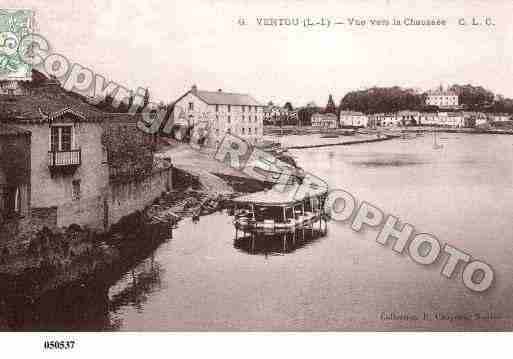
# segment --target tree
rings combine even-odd
[[[293,111],[293,107],[291,103],[292,102],[286,102],[284,106],[284,108],[288,111]]]
[[[143,108],[147,108],[145,107],[149,104],[150,100],[150,97],[149,90],[150,89],[146,88],[143,101]]]
[[[409,89],[403,89],[397,86],[385,88],[374,87],[366,90],[348,92],[341,101],[339,110],[350,110],[368,113],[386,113],[395,112],[403,110],[417,110],[423,107],[423,95],[417,94]]]
[[[128,101],[128,108],[130,109],[132,106],[134,102],[134,92],[132,91],[130,91],[130,95]]]
[[[310,126],[311,124],[311,118],[314,113],[318,113],[321,109],[319,107],[315,106],[316,105],[312,103],[304,107],[300,108],[298,111],[298,119],[302,126]]]
[[[495,97],[493,93],[480,86],[473,86],[469,84],[465,85],[456,85],[451,86],[450,90],[458,94],[459,99],[459,103],[471,109],[479,110],[483,107],[487,105],[491,105]]]
[[[332,95],[330,94],[329,96],[327,105],[325,109],[325,113],[328,113],[337,114],[337,109],[334,102]]]

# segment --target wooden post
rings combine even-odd
[[[286,233],[284,233],[283,236],[283,253],[287,252],[286,251]]]
[[[283,210],[283,223],[286,223],[286,208],[284,205]]]

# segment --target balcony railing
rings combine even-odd
[[[81,166],[81,152],[80,148],[75,150],[65,151],[48,151],[48,166],[52,168],[68,167],[75,166]]]

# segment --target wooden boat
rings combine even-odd
[[[307,190],[301,189],[299,184],[293,186],[287,186],[285,190],[281,190],[273,189],[266,191],[259,192],[236,198],[232,201],[234,205],[234,223],[236,230],[252,233],[259,233],[265,235],[273,235],[279,233],[285,233],[292,232],[299,228],[312,228],[317,222],[322,229],[322,220],[326,221],[326,216],[324,210],[324,205],[327,195],[327,188],[318,185],[315,189],[311,184]]]

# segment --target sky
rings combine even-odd
[[[249,93],[262,103],[270,101],[280,104],[289,101],[296,107],[311,101],[324,106],[330,93],[338,103],[348,91],[376,86],[399,86],[427,89],[455,83],[479,84],[497,93],[513,98],[513,23],[511,19],[513,1],[415,1],[377,0],[373,1],[291,0],[286,1],[184,0],[92,0],[88,1],[78,0],[2,0],[2,8],[26,8],[35,10],[38,31],[50,42],[52,50],[128,88],[149,87],[153,101],[172,102],[195,85],[203,90]],[[376,18],[443,18],[449,22],[445,27],[386,26],[347,26],[348,17],[365,19]],[[327,27],[282,26],[258,26],[256,19],[261,18],[328,18],[342,21],[347,24]],[[495,26],[458,26],[458,19],[465,18],[469,23],[474,15],[480,22],[489,15]],[[239,18],[246,20],[246,26],[238,25]]]

